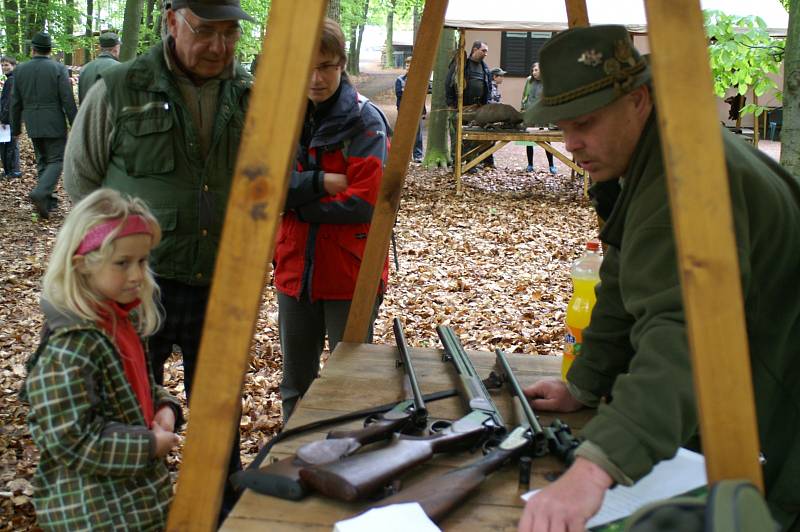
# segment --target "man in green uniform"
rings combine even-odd
[[[109,32],[104,32],[99,37],[100,52],[96,58],[85,65],[81,70],[79,80],[78,91],[79,103],[83,102],[90,88],[100,77],[103,71],[119,63],[118,59],[120,50],[120,42],[118,37],[115,33]]]
[[[621,184],[600,237],[608,245],[590,325],[584,332],[582,351],[568,373],[566,383],[556,379],[540,381],[525,390],[535,408],[571,412],[585,406],[598,407],[597,415],[583,428],[584,443],[577,449],[575,463],[556,481],[529,501],[520,522],[519,531],[583,530],[587,520],[598,511],[606,490],[615,483],[630,485],[698,436],[698,420],[673,231],[649,71],[623,26],[596,26],[565,31],[549,41],[540,52],[543,94],[525,116],[529,123],[555,123],[564,131],[565,145],[600,187]],[[800,507],[800,361],[800,282],[800,183],[773,160],[722,130],[746,317],[761,450],[766,460],[763,467],[767,501],[773,516],[785,531],[796,525]]]
[[[240,20],[253,20],[240,7],[239,0],[174,0],[166,12],[166,32],[164,40],[139,57],[106,70],[83,101],[67,149],[65,165],[65,188],[74,201],[104,185],[143,199],[155,214],[163,231],[162,241],[151,255],[151,265],[158,278],[165,315],[164,325],[149,341],[149,353],[157,383],[163,382],[163,368],[175,344],[181,348],[187,397],[191,392],[211,281],[246,112],[252,78],[234,59],[235,47],[241,36]],[[223,497],[222,516],[232,508],[237,494],[228,481]],[[241,469],[238,430],[231,455],[229,472]]]
[[[50,58],[52,42],[48,33],[37,33],[32,39],[32,59],[18,66],[15,71],[15,80],[11,104],[11,120],[12,136],[20,136],[24,119],[27,134],[32,140],[37,163],[38,183],[29,196],[40,217],[47,218],[57,204],[54,191],[63,168],[64,152],[67,139],[67,122],[72,123],[77,111],[69,75],[66,67]]]

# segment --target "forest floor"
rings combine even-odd
[[[536,149],[536,167],[545,171],[526,173],[524,147],[511,145],[495,154],[497,168],[464,176],[465,193],[456,197],[453,175],[445,170],[428,170],[416,164],[409,169],[396,229],[398,270],[391,259],[389,287],[375,326],[375,343],[394,344],[390,320],[401,316],[410,346],[438,347],[434,326],[444,323],[454,327],[466,348],[488,350],[498,347],[531,355],[554,356],[562,350],[564,312],[570,295],[569,264],[579,255],[585,242],[596,236],[596,220],[579,179],[573,178],[559,161],[557,176],[547,173],[542,149]],[[26,196],[35,184],[35,166],[30,142],[25,137],[21,144],[24,177],[12,181],[0,180],[0,531],[37,530],[32,505],[32,479],[38,455],[25,423],[27,408],[17,397],[25,376],[25,360],[35,350],[42,319],[38,304],[41,280],[55,236],[71,203],[59,187],[60,209],[48,220],[37,219]],[[281,427],[280,396],[281,362],[274,288],[266,286],[242,398],[242,457],[246,465]],[[183,398],[181,359],[174,355],[166,367],[166,384],[173,393]],[[394,108],[394,95],[387,88],[372,97],[387,110]],[[167,458],[172,472],[180,468],[180,448]]]

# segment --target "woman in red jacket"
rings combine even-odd
[[[280,337],[284,372],[281,387],[284,420],[288,419],[297,401],[306,391],[317,374],[326,334],[331,352],[341,339],[349,310],[389,146],[387,121],[381,111],[354,89],[344,71],[346,61],[345,40],[339,25],[327,18],[323,27],[320,46],[315,58],[308,93],[308,105],[275,252],[275,283],[278,293]],[[374,322],[386,284],[388,273],[388,260],[384,266],[380,291],[373,315]]]

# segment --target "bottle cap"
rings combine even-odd
[[[586,244],[586,249],[592,251],[599,251],[601,246],[600,240],[594,239],[593,240],[589,240]]]

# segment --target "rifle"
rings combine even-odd
[[[425,427],[427,422],[427,413],[424,400],[419,388],[400,320],[395,318],[393,324],[397,346],[401,357],[397,364],[405,369],[404,387],[411,390],[406,394],[412,398],[397,403],[391,410],[375,417],[367,418],[365,428],[348,431],[332,431],[328,433],[327,439],[315,441],[304,445],[297,450],[295,455],[276,461],[263,468],[240,471],[234,474],[234,483],[239,487],[252,489],[258,493],[293,500],[299,500],[306,496],[309,491],[298,472],[305,467],[330,463],[350,455],[364,445],[386,439],[397,431],[415,431]]]
[[[300,469],[300,478],[315,490],[331,497],[347,501],[354,501],[369,495],[412,468],[430,459],[434,454],[461,451],[478,445],[490,437],[505,432],[505,426],[497,409],[454,332],[449,327],[439,326],[437,331],[445,346],[445,359],[453,362],[461,380],[463,396],[467,399],[471,412],[436,434],[420,437],[396,434],[390,444],[378,450],[356,454],[333,463]]]
[[[496,349],[497,362],[496,371],[501,379],[509,385],[512,398],[519,425],[485,456],[477,461],[416,485],[381,501],[380,506],[411,502],[418,502],[429,517],[436,522],[440,521],[483,482],[488,476],[506,463],[515,459],[524,454],[541,456],[553,449],[567,449],[567,443],[560,440],[549,445],[551,436],[554,438],[570,429],[558,420],[557,430],[543,429],[525,396],[502,350]]]

